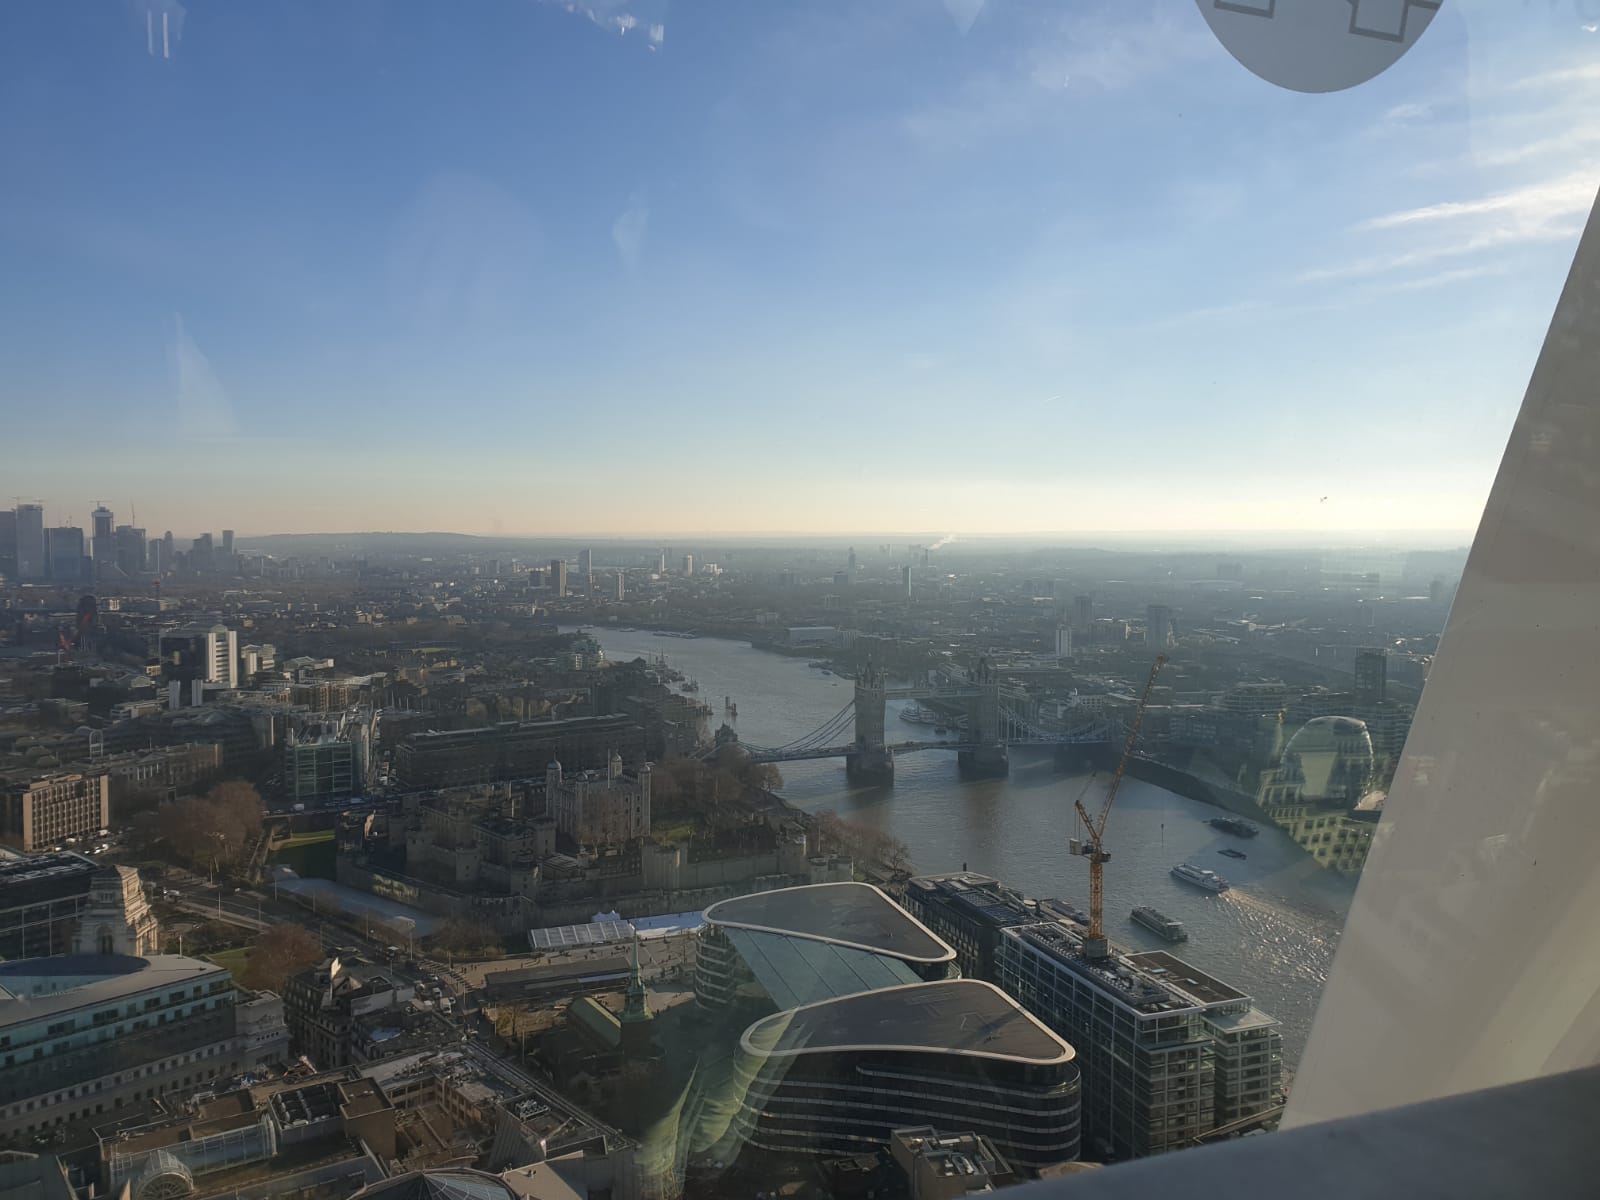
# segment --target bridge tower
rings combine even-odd
[[[963,775],[980,778],[997,778],[1009,775],[1009,756],[1000,726],[1000,677],[986,657],[980,659],[973,673],[972,681],[978,690],[969,713],[968,726],[970,739],[978,745],[973,749],[960,751],[958,755],[958,767]]]
[[[852,748],[846,756],[846,771],[849,781],[873,785],[885,785],[893,783],[894,769],[893,754],[885,747],[885,683],[882,671],[869,661],[858,673],[855,682],[854,718],[856,735]]]

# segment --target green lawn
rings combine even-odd
[[[238,948],[214,953],[207,956],[212,963],[227,968],[237,984],[241,979],[247,965],[248,948]]]
[[[335,830],[327,829],[292,835],[287,839],[276,844],[276,849],[281,850],[333,841],[335,837]]]

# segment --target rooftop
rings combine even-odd
[[[724,930],[757,981],[778,1008],[787,1009],[865,991],[921,981],[916,972],[901,959],[808,938],[733,927]]]
[[[1075,1050],[994,985],[978,980],[947,980],[893,987],[803,1006],[765,1018],[747,1029],[741,1041],[746,1052],[767,1058],[832,1051],[881,1049],[966,1055],[1041,1065],[1067,1062],[1075,1057]]]
[[[1115,954],[1104,962],[1092,963],[1082,957],[1082,929],[1059,922],[1049,922],[1033,926],[1017,927],[1007,932],[1024,940],[1099,990],[1141,1015],[1157,1015],[1200,1007],[1200,1002],[1131,964],[1126,956]]]
[[[1038,919],[1037,914],[1018,898],[1008,894],[1001,884],[992,877],[968,872],[914,878],[910,883],[910,887],[920,892],[942,895],[956,906],[993,925],[1030,923]]]
[[[720,901],[705,909],[707,923],[814,940],[920,963],[939,963],[954,960],[955,951],[873,885],[845,882],[780,889]]]
[[[1127,955],[1127,961],[1165,983],[1191,996],[1204,1005],[1233,1002],[1246,999],[1245,994],[1167,952],[1157,950]]]
[[[202,979],[230,977],[224,967],[179,955],[151,955],[143,958],[119,955],[68,955],[0,963],[0,1026],[80,1009],[142,991],[186,984]]]

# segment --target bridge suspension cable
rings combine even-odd
[[[852,700],[822,725],[799,738],[779,747],[762,747],[741,741],[740,745],[747,751],[760,755],[790,754],[823,746],[840,736],[854,722],[854,701]]]

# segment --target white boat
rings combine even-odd
[[[915,701],[910,701],[900,712],[900,719],[909,723],[920,725],[934,725],[942,723],[944,718],[940,715],[925,708]]]
[[[1176,878],[1208,891],[1219,893],[1229,890],[1230,885],[1225,879],[1213,871],[1185,862],[1171,868],[1170,874]]]

